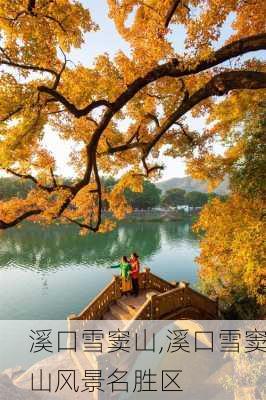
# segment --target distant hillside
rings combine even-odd
[[[196,180],[192,178],[187,176],[188,177],[180,178],[174,178],[156,183],[156,186],[164,192],[170,189],[177,188],[183,189],[184,190],[188,192],[194,191],[198,191],[206,193],[208,191],[207,189],[207,185],[205,181]],[[213,191],[218,194],[223,195],[228,193],[228,181],[226,180],[220,184],[218,188]]]

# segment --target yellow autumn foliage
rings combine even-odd
[[[214,199],[211,204],[207,205],[203,210],[200,215],[199,221],[195,224],[195,231],[205,231],[204,238],[201,240],[200,255],[197,260],[200,265],[199,275],[205,290],[207,293],[218,296],[221,301],[230,304],[242,297],[250,296],[256,299],[259,304],[264,305],[266,304],[265,294],[263,294],[263,289],[265,285],[266,267],[266,239],[265,235],[266,229],[265,211],[266,203],[261,199],[249,199],[237,194],[233,194],[225,203],[218,199]]]

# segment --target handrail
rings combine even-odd
[[[184,306],[191,306],[203,310],[206,315],[217,315],[218,303],[212,300],[198,292],[188,287],[188,284],[184,282],[176,283],[172,283],[165,280],[150,272],[150,268],[146,268],[140,274],[140,288],[148,290],[157,290],[160,294],[152,294],[142,305],[133,319],[160,319],[164,316]],[[112,303],[117,300],[122,296],[121,289],[121,276],[114,276],[111,282],[77,315],[72,313],[68,318],[70,320],[93,320],[102,319],[104,314]]]
[[[146,299],[146,300],[135,315],[133,319],[134,320],[141,320],[152,319],[151,316],[151,311],[150,309],[150,313],[146,312],[150,307],[151,309],[151,297],[150,297]],[[146,318],[143,318],[144,315]],[[147,318],[148,316],[150,318]]]
[[[72,313],[69,317],[69,319],[78,320],[90,320],[101,319],[105,311],[107,311],[111,303],[117,300],[121,297],[121,277],[115,275],[110,283],[103,289],[101,291],[78,315]],[[140,287],[145,286],[147,282],[149,271],[148,267],[147,269],[140,273]]]
[[[206,297],[200,293],[192,289],[187,286],[183,287],[177,287],[173,289],[166,292],[155,295],[151,298],[152,306],[152,311],[153,319],[161,319],[166,316],[185,307],[194,307],[203,312],[207,316],[215,316],[217,313],[217,302],[214,301]]]
[[[149,271],[150,280],[152,285],[151,289],[162,289],[164,292],[170,290],[174,288],[176,288],[177,283],[174,283],[174,284],[156,275]],[[155,284],[158,283],[156,282],[161,283],[162,286]]]
[[[193,296],[197,298],[197,302],[196,303],[199,308],[204,308],[208,314],[213,315],[218,315],[218,298],[215,300],[213,300],[208,297],[203,295],[203,294],[188,287],[187,290],[189,295]]]
[[[105,308],[108,308],[111,302],[116,300],[120,297],[117,289],[118,277],[114,276],[112,281],[84,308],[80,313],[72,319],[88,320],[93,319],[93,320],[97,319],[101,319],[103,313]]]

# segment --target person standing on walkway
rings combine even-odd
[[[111,266],[110,268],[120,268],[120,269],[122,284],[121,290],[123,294],[128,294],[132,289],[132,284],[130,272],[131,270],[131,264],[128,260],[126,256],[122,256],[120,264]]]
[[[136,253],[132,253],[130,260],[131,267],[131,271],[130,271],[132,282],[133,294],[136,298],[138,296],[139,292],[139,276],[140,268],[139,257]]]

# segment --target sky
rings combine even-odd
[[[79,49],[73,49],[69,57],[74,63],[81,63],[87,66],[92,66],[95,57],[106,52],[112,57],[119,49],[129,54],[130,50],[128,44],[120,37],[116,30],[113,21],[108,16],[108,8],[105,0],[82,0],[83,6],[89,7],[93,20],[99,25],[100,29],[96,32],[90,32],[85,35],[85,44]],[[48,129],[44,137],[44,144],[55,156],[57,163],[57,173],[67,176],[73,176],[73,169],[68,165],[68,157],[74,146],[74,142],[61,140],[51,129]],[[173,159],[169,157],[160,157],[159,161],[163,163],[165,168],[162,174],[161,180],[165,180],[174,177],[181,177],[185,176],[185,162],[181,159]],[[185,33],[183,28],[179,26],[172,30],[171,38],[177,51],[182,53],[184,46],[184,41]],[[202,130],[206,121],[202,118],[193,119],[190,115],[188,118],[189,125],[194,129],[198,131]],[[234,16],[231,16],[223,29],[222,39],[217,44],[217,46],[222,45],[224,40],[229,36],[231,32],[230,24]],[[214,150],[218,153],[223,153],[223,147],[217,143]]]

